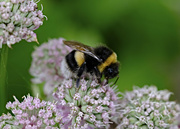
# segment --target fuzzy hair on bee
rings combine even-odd
[[[64,75],[65,78],[76,78],[77,80],[76,84],[77,88],[79,86],[79,82],[82,75],[86,75],[90,77],[90,78],[94,77],[97,78],[98,82],[101,83],[101,79],[103,74],[106,79],[107,80],[116,77],[119,73],[119,63],[117,60],[117,56],[115,52],[114,52],[110,49],[104,46],[94,47],[96,48],[91,47],[75,41],[63,41],[64,44],[74,49],[70,53],[66,55],[62,62],[61,67],[61,71]]]

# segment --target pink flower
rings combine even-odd
[[[37,37],[35,33],[33,31],[39,28],[43,23],[44,17],[45,17],[42,13],[42,11],[37,9],[37,4],[35,0],[5,0],[7,1],[0,2],[0,15],[1,13],[0,22],[0,31],[1,29],[0,38],[0,47],[2,47],[2,44],[7,44],[10,48],[11,46],[11,45],[16,43],[24,39],[29,42],[36,41],[37,43]]]
[[[71,78],[70,80],[66,80],[58,87],[57,88],[56,92],[53,93],[54,98],[58,101],[57,104],[57,109],[61,110],[64,114],[60,114],[64,117],[61,119],[67,120],[63,122],[64,128],[92,129],[90,128],[108,128],[112,122],[113,121],[117,119],[118,113],[118,105],[117,105],[119,98],[118,99],[117,94],[113,89],[116,87],[112,88],[111,89],[110,85],[101,86],[95,81],[87,81],[83,79],[80,82],[80,86],[77,90],[76,85],[76,84]],[[84,87],[88,87],[86,91],[84,91]],[[61,103],[63,99],[67,103]],[[63,94],[63,97],[61,97],[61,94]],[[115,96],[117,97],[112,97]]]
[[[9,112],[6,116],[6,114],[4,114],[1,116],[0,117],[0,128],[4,128],[6,127],[27,129],[29,128],[38,129],[46,127],[46,128],[48,127],[50,129],[58,129],[60,126],[62,119],[62,118],[59,112],[61,111],[59,109],[57,112],[55,103],[54,103],[47,101],[42,101],[38,98],[34,98],[29,95],[28,94],[26,98],[24,95],[23,99],[24,98],[23,102],[19,102],[14,96],[15,101],[13,102],[8,102],[6,106],[7,109],[12,111],[13,115],[12,116]]]
[[[119,104],[120,104],[120,110],[119,123],[118,128],[123,128],[121,129],[130,128],[147,128],[151,129],[155,128],[172,129],[177,129],[178,120],[177,118],[180,113],[180,105],[175,102],[176,101],[171,101],[169,100],[170,96],[172,93],[167,90],[162,90],[158,91],[157,87],[153,86],[145,86],[141,88],[139,87],[134,87],[133,91],[126,92],[123,96],[122,99]],[[142,124],[137,124],[137,123],[141,123]]]
[[[44,91],[45,95],[51,95],[52,92],[57,85],[64,79],[63,74],[60,70],[62,60],[71,50],[71,49],[63,44],[63,38],[58,38],[60,39],[53,39],[48,41],[48,43],[43,43],[40,47],[36,47],[35,51],[32,54],[32,62],[30,70],[31,75],[35,77],[31,81],[35,84],[40,84],[40,86],[43,82]]]

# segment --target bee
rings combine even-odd
[[[79,86],[79,82],[82,75],[85,75],[89,77],[94,77],[99,81],[97,82],[101,83],[101,79],[103,74],[106,80],[107,80],[116,77],[119,73],[119,63],[117,60],[117,56],[115,52],[114,52],[110,49],[104,46],[94,47],[96,48],[91,47],[75,41],[65,41],[64,39],[63,43],[73,49],[70,53],[66,55],[62,62],[61,67],[61,72],[64,74],[65,78],[76,78],[76,85],[77,89]]]

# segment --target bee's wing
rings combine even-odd
[[[74,49],[89,55],[93,57],[99,61],[100,62],[102,62],[102,60],[97,57],[93,52],[94,48],[83,44],[79,42],[75,41],[65,41],[64,39],[63,43],[68,46]]]

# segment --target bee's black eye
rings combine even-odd
[[[115,64],[112,64],[105,69],[104,72],[104,76],[107,78],[113,78],[117,76],[119,72],[119,64],[117,63],[113,63]]]
[[[112,68],[108,68],[107,70],[110,74],[113,73],[113,69]]]

